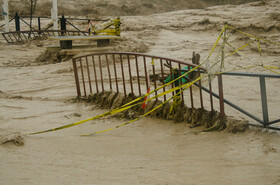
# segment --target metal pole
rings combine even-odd
[[[20,19],[18,13],[19,12],[16,12],[15,17],[15,23],[16,31],[20,31]]]
[[[220,111],[221,118],[223,121],[225,113],[224,108],[224,103],[223,88],[222,76],[220,73],[218,76],[218,81],[219,95]]]
[[[38,17],[38,30],[41,31],[41,26],[40,17]]]
[[[263,123],[265,127],[269,124],[269,120],[268,111],[267,101],[266,88],[265,77],[259,77],[260,83],[261,98],[262,104],[263,119]]]
[[[8,0],[4,0],[3,9],[3,14],[5,18],[5,32],[9,32],[9,11]]]
[[[65,33],[66,29],[66,20],[64,16],[63,14],[60,20],[61,32],[62,30],[61,34],[64,35],[66,32]]]

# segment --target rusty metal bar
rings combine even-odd
[[[161,70],[162,84],[162,85],[166,84],[164,82],[164,77],[163,64],[162,59],[160,59]],[[164,95],[164,101],[166,101],[166,95]],[[165,92],[165,85],[163,88],[163,92]]]
[[[194,108],[193,94],[193,90],[191,85],[189,88],[190,89],[190,93],[191,107]],[[192,76],[193,75],[189,74],[188,75],[189,82],[193,81],[192,80]],[[190,65],[188,65],[188,69],[190,69]]]
[[[169,61],[169,60],[176,63],[179,63],[184,65],[188,65],[192,67],[197,67],[197,65],[196,64],[188,63],[178,60],[170,58],[165,57],[161,57],[153,55],[139,53],[133,52],[107,52],[103,53],[103,54],[107,53],[105,54],[116,54],[121,55],[119,54],[125,55],[129,54],[130,55],[135,55],[145,57],[154,58],[161,59]],[[201,68],[200,69],[205,70],[207,69],[203,67],[199,67]],[[91,54],[87,54],[89,55],[84,55],[83,57],[90,55],[93,55]]]
[[[202,86],[201,82],[201,78],[199,81],[199,86],[200,100],[201,108],[205,107],[203,105],[203,98],[201,84]],[[198,67],[198,74],[199,78],[201,74],[200,71],[200,70]]]
[[[148,80],[149,82],[147,71],[146,58],[147,57],[143,56],[144,66],[145,75],[146,83],[146,87],[147,93],[149,88]]]
[[[153,62],[152,64],[153,76],[154,84],[154,88],[157,89],[156,77],[155,70],[155,66],[154,61]],[[159,92],[155,91],[155,95],[159,94],[157,93]],[[155,99],[158,100],[158,98]],[[151,60],[155,60],[154,59],[153,59]]]
[[[86,61],[87,69],[88,76],[90,91],[91,94],[92,92],[91,80],[90,76],[89,67],[88,61],[88,57],[86,57]]]
[[[174,79],[172,66],[172,62],[170,60],[169,62],[170,70],[170,74],[171,80],[169,81],[173,81]],[[172,96],[176,95],[175,94],[175,93],[176,92],[172,91]],[[172,85],[172,90],[174,88],[174,83],[170,84]]]
[[[83,86],[84,90],[84,96],[86,96],[86,88],[85,83],[83,69],[82,60],[80,57],[80,65],[82,77]]]
[[[101,79],[102,91],[104,91],[104,85],[103,78],[102,67],[101,58],[101,54],[98,54],[99,58],[99,62],[100,74]]]
[[[183,75],[182,74],[181,69],[181,64],[178,64],[179,72],[179,76]],[[180,94],[181,94],[181,99],[184,104],[184,95],[182,90]],[[181,78],[179,82],[180,86],[183,84],[182,79],[184,78]]]
[[[114,71],[115,75],[115,79],[116,85],[117,93],[119,93],[118,80],[116,66],[115,56],[116,55],[112,54],[113,59]]]
[[[139,73],[138,59],[137,55],[135,55],[136,67],[137,74],[138,88],[139,92],[139,96],[141,96],[141,87]]]
[[[109,78],[110,90],[112,90],[112,84],[111,79],[111,75],[109,67],[109,63],[107,54],[105,54],[106,61],[107,65],[108,74]]]
[[[94,72],[95,80],[96,85],[96,89],[97,93],[99,92],[98,87],[98,82],[96,70],[95,63],[94,55],[92,55],[92,59]]]
[[[218,83],[219,95],[220,111],[220,115],[222,120],[223,120],[225,115],[224,107],[224,103],[223,88],[222,75],[220,74],[216,76],[218,77]]]
[[[208,76],[209,86],[210,101],[211,111],[214,111],[213,104],[213,98],[212,85],[211,81],[210,76]]]
[[[78,97],[81,97],[81,93],[79,81],[78,72],[76,63],[76,59],[74,59],[72,60],[73,66],[74,74],[76,86],[77,94]]]
[[[129,55],[127,55],[128,65],[128,67],[130,79],[131,93],[134,94],[133,87],[132,78],[131,71],[130,60]]]
[[[124,71],[123,65],[122,54],[120,54],[120,61],[121,65],[122,75],[123,85],[125,97],[127,95],[126,92],[125,82]]]

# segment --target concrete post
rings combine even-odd
[[[9,32],[9,11],[8,0],[4,0],[3,9],[3,13],[5,20],[5,32]]]
[[[58,13],[57,4],[57,0],[53,0],[53,9],[51,11],[53,22],[53,28],[54,30],[58,30]]]

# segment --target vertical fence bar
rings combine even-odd
[[[130,60],[129,55],[127,55],[128,65],[128,67],[130,79],[131,93],[134,94],[133,87],[132,78],[131,71]]]
[[[157,89],[156,76],[155,71],[155,67],[154,60],[152,63],[153,76],[154,84],[154,88]],[[158,94],[156,90],[155,93],[156,96]],[[155,99],[158,100],[158,98]],[[153,60],[155,59],[151,59]]]
[[[84,90],[84,96],[86,96],[86,90],[85,83],[83,69],[82,60],[80,57],[80,65],[82,77],[83,86]]]
[[[194,108],[193,93],[192,85],[188,88],[190,89],[190,93],[191,107]],[[192,80],[193,72],[189,73],[188,76],[189,82],[193,81]],[[192,69],[190,68],[192,67],[188,65],[188,70]]]
[[[140,81],[139,72],[138,59],[137,55],[135,55],[136,66],[137,78],[138,84],[139,96],[141,96],[141,88]]]
[[[202,88],[201,89],[202,84],[200,83],[202,83],[200,78],[199,83],[199,88],[200,98],[201,108],[205,107],[203,105],[203,101]],[[201,74],[200,72],[200,68],[198,68],[198,74],[199,78]]]
[[[86,57],[86,61],[87,69],[88,76],[90,91],[91,94],[92,92],[91,79],[89,70],[88,57]]]
[[[78,97],[81,97],[81,94],[79,81],[78,72],[77,68],[76,59],[74,59],[72,60],[73,66],[74,74],[76,86],[77,94]]]
[[[116,66],[115,56],[116,55],[112,54],[113,60],[114,69],[115,77],[115,81],[116,85],[117,93],[119,93],[118,80]]]
[[[219,95],[220,111],[220,115],[222,120],[223,120],[225,115],[224,107],[224,103],[223,88],[222,76],[220,73],[218,76],[217,74],[218,80]]]
[[[265,128],[269,123],[268,108],[267,101],[266,86],[265,77],[261,76],[259,77],[260,85],[261,98],[262,106],[263,120],[263,124]]]
[[[147,93],[149,88],[148,78],[147,69],[146,58],[147,57],[143,56],[144,66],[145,75],[146,83],[146,87]]]
[[[110,71],[108,57],[106,53],[105,55],[107,66],[107,67],[109,78],[110,90],[112,90],[112,84],[111,79],[111,75]]]
[[[179,76],[178,77],[182,75],[181,69],[181,65],[182,64],[178,63],[179,72]],[[181,98],[183,103],[184,103],[184,94],[182,93],[184,93],[182,90],[181,94]],[[179,83],[180,81],[179,85],[181,86],[183,83],[182,79],[184,78],[180,78]],[[181,89],[180,88],[180,90],[181,90]]]
[[[101,54],[97,55],[99,56],[99,63],[100,73],[101,83],[102,87],[102,91],[104,91],[104,85],[103,78],[102,67],[101,58]]]
[[[164,82],[164,77],[163,64],[162,59],[160,59],[161,70],[162,84],[162,85],[166,84]],[[166,101],[166,95],[164,95],[164,101]],[[163,88],[163,92],[165,92],[165,85]]]
[[[96,55],[92,55],[93,68],[94,72],[96,87],[97,94],[99,91],[98,86],[98,82],[96,70],[95,61],[94,56]]]
[[[170,64],[170,73],[171,81],[175,80],[174,79],[173,71],[172,66],[172,62],[170,61],[169,60]],[[176,92],[172,91],[172,96],[176,95],[175,94],[175,93]],[[170,84],[172,85],[172,90],[174,88],[174,83]]]
[[[213,104],[213,99],[212,88],[212,84],[210,79],[210,75],[209,77],[208,75],[209,87],[210,101],[211,111],[214,111]]]
[[[41,31],[41,24],[40,17],[38,17],[38,30]]]
[[[127,95],[126,92],[125,80],[124,73],[123,62],[122,58],[122,54],[120,54],[120,61],[121,65],[122,75],[123,85],[125,97]]]

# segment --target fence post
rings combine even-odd
[[[78,72],[77,68],[76,59],[72,59],[74,74],[76,84],[77,96],[80,97],[81,97],[81,93],[79,81]]]
[[[41,26],[40,17],[38,17],[38,30],[41,31]]]
[[[62,32],[61,33],[63,36],[66,32],[66,20],[64,16],[63,14],[61,19],[60,20],[61,25],[60,23],[61,29]]]
[[[260,88],[261,96],[262,106],[263,120],[263,124],[265,128],[267,126],[269,122],[268,109],[267,101],[266,88],[265,77],[261,76],[259,77],[260,83]]]
[[[218,77],[218,83],[219,95],[220,111],[221,120],[224,120],[225,117],[224,104],[223,88],[222,76],[220,73],[217,77]]]
[[[18,12],[16,12],[15,17],[15,23],[16,31],[20,31],[20,18],[18,14]]]

